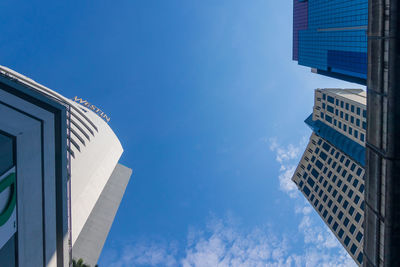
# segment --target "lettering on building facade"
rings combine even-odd
[[[106,114],[100,109],[94,105],[85,100],[81,99],[83,98],[78,98],[76,95],[72,100],[86,107],[91,110],[108,123],[110,121],[110,117]]]

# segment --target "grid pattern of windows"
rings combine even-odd
[[[317,89],[315,92],[314,112],[313,113],[314,118],[322,121],[337,131],[354,141],[363,146],[365,146],[366,136],[366,96],[364,90],[350,89]]]
[[[362,258],[362,251],[364,204],[363,196],[364,190],[364,168],[358,164],[342,152],[322,138],[313,133],[309,143],[298,166],[292,179],[318,213],[333,232],[355,261],[361,264]]]
[[[293,56],[293,60],[298,60],[298,38],[299,30],[302,30],[307,29],[308,21],[308,1],[305,1],[293,0],[293,50],[292,54]]]
[[[366,32],[368,23],[368,0],[308,0],[307,3],[308,8],[307,12],[308,22],[307,29],[302,30],[298,30],[298,38],[293,44],[298,45],[297,58],[299,64],[307,66],[325,71],[329,71],[359,78],[366,79],[367,71],[367,36]],[[299,28],[297,20],[294,20],[294,24],[293,28]]]

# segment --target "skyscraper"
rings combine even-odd
[[[305,121],[313,131],[309,142],[292,179],[300,190],[351,256],[358,264],[362,264],[363,254],[363,244],[364,188],[365,143],[366,121],[366,93],[360,89],[316,89],[313,112]]]
[[[368,13],[368,0],[293,0],[293,60],[297,60],[300,65],[311,67],[313,72],[332,77],[352,82],[356,82],[365,85],[367,76],[367,37]]]
[[[83,258],[86,263],[92,266],[96,264],[131,175],[132,171],[118,162],[123,152],[122,146],[109,125],[110,117],[94,105],[83,99],[76,97],[69,99],[50,89],[6,67],[0,66],[0,133],[0,265],[6,267],[24,266],[35,267],[69,267],[72,258]]]

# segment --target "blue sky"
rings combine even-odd
[[[120,162],[133,169],[133,174],[99,261],[99,266],[243,266],[280,266],[351,265],[352,261],[289,180],[311,133],[303,121],[312,112],[313,89],[333,87],[355,88],[359,86],[316,75],[291,60],[292,1],[254,0],[250,1],[228,0],[175,0],[149,1],[99,1],[93,2],[71,1],[59,4],[54,1],[26,2],[1,1],[0,9],[4,11],[0,17],[0,49],[0,64],[11,68],[69,97],[80,96],[93,103],[111,116],[110,126],[114,129],[125,150]]]

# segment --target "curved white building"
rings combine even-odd
[[[57,104],[65,107],[66,151],[66,170],[70,183],[64,184],[67,189],[67,210],[61,211],[68,214],[68,234],[64,236],[64,241],[69,249],[68,257],[63,255],[71,261],[71,247],[73,258],[83,258],[86,263],[94,266],[97,261],[131,174],[130,169],[117,163],[123,152],[123,149],[118,139],[108,124],[109,117],[95,106],[76,96],[72,99],[68,99],[54,91],[37,83],[30,79],[7,68],[0,66],[0,71],[3,76],[44,96]],[[44,255],[47,266],[65,266],[54,256]],[[26,266],[20,264],[14,266]]]

